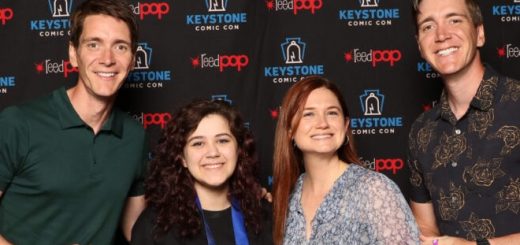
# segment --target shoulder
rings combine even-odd
[[[354,182],[361,188],[367,191],[373,191],[377,192],[387,190],[400,191],[396,183],[385,175],[381,173],[373,171],[374,170],[367,169],[361,166],[352,164],[349,168],[353,168],[353,173],[356,177]]]

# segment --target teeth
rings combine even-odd
[[[98,72],[97,74],[103,77],[111,77],[115,76],[115,73],[111,72]]]
[[[315,135],[311,137],[314,139],[324,139],[329,138],[332,136],[328,134],[323,134],[325,135]]]
[[[220,167],[222,164],[218,163],[216,164],[208,164],[204,165],[204,168],[209,168],[211,169]]]
[[[437,54],[441,55],[442,56],[446,56],[452,53],[457,50],[459,49],[457,48],[451,47],[453,48],[450,48],[438,51]]]

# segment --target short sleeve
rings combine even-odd
[[[0,191],[5,191],[8,185],[20,170],[28,151],[29,134],[27,124],[23,118],[22,112],[16,107],[9,107],[0,113]]]
[[[410,180],[410,187],[409,194],[408,198],[412,201],[416,202],[423,203],[431,201],[431,197],[427,188],[425,184],[424,177],[424,172],[421,167],[421,163],[418,158],[417,154],[419,150],[417,142],[417,138],[418,130],[417,128],[421,121],[423,117],[419,117],[416,122],[412,125],[412,129],[410,131],[408,140],[407,161],[408,166],[411,172],[409,182]]]

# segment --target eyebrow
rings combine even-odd
[[[463,17],[467,19],[468,19],[468,16],[465,14],[458,13],[452,12],[453,13],[449,13],[443,17],[447,18],[454,17],[454,16],[459,17]],[[433,17],[430,16],[426,18],[417,23],[417,26],[420,26],[425,23],[431,21],[433,21]]]
[[[190,141],[203,139],[206,137],[202,136],[193,136],[195,137],[188,138],[187,143],[192,142]],[[221,136],[234,137],[231,134],[227,133],[220,133],[214,136],[217,137],[223,137]]]
[[[102,42],[102,39],[98,37],[91,37],[89,38],[83,38],[82,41],[85,42],[93,41],[98,42]],[[128,45],[130,45],[130,42],[127,41],[122,39],[118,39],[113,43],[117,44],[121,44],[122,43]]]

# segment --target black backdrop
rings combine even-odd
[[[316,74],[325,76],[339,84],[345,96],[352,115],[351,123],[362,161],[369,167],[385,174],[397,182],[403,191],[407,191],[407,170],[405,160],[407,134],[411,124],[418,114],[434,105],[439,96],[442,84],[437,75],[419,56],[415,40],[409,2],[404,0],[179,0],[135,1],[130,4],[139,19],[141,36],[135,70],[129,75],[117,103],[143,124],[151,136],[150,145],[156,144],[160,130],[175,108],[195,98],[211,98],[228,100],[240,109],[256,137],[262,168],[262,182],[267,186],[271,184],[271,167],[274,129],[281,99],[288,87],[304,76]],[[0,109],[23,102],[46,93],[60,86],[73,84],[77,78],[77,73],[66,60],[70,10],[82,0],[0,0]],[[484,14],[487,42],[481,52],[484,59],[499,71],[515,78],[520,78],[520,0],[493,0],[480,2]]]

